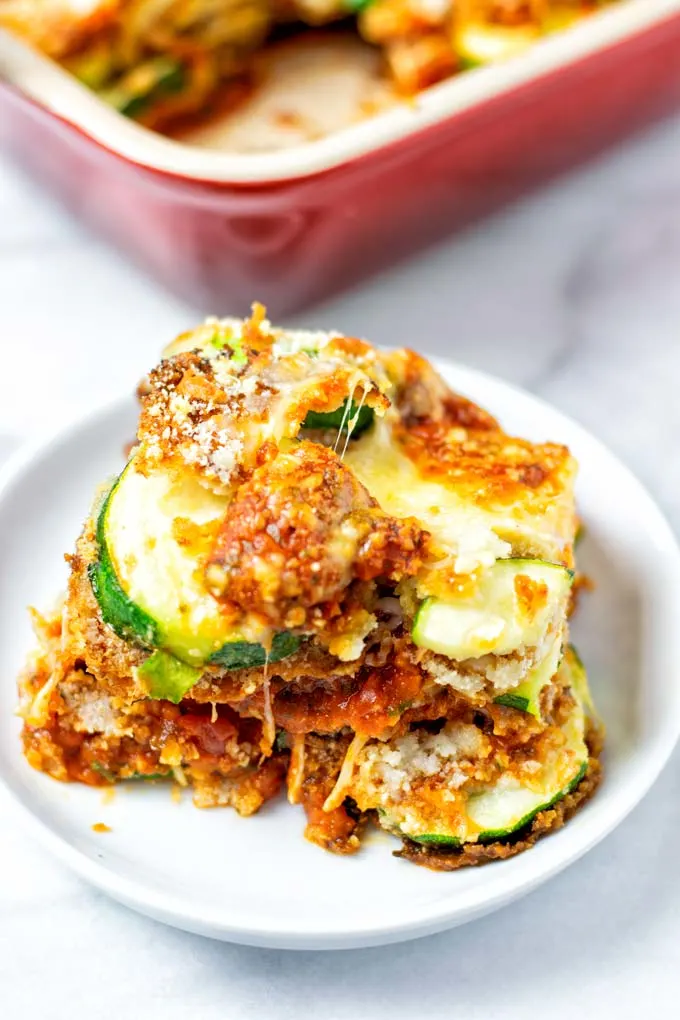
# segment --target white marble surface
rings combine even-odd
[[[65,871],[13,825],[0,792],[0,1015],[7,1020],[142,1017],[146,1020],[295,1019],[308,1013],[332,1020],[402,1018],[509,1020],[550,1011],[551,1020],[677,1015],[680,992],[680,889],[676,864],[680,834],[680,758],[677,754],[650,795],[622,826],[586,859],[510,909],[446,934],[395,947],[340,953],[284,953],[223,945],[161,927],[108,901]],[[680,524],[680,478],[677,448],[680,435],[680,117],[660,126],[501,216],[303,317],[309,322],[362,333],[373,339],[452,356],[531,388],[573,415],[608,443],[646,482],[677,528]],[[0,161],[0,458],[20,439],[57,426],[86,394],[88,403],[122,391],[149,366],[163,341],[205,312],[172,299],[84,230],[9,165]]]

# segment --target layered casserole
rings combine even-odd
[[[124,469],[100,489],[69,562],[70,574],[64,602],[53,614],[34,614],[39,647],[20,682],[24,750],[30,764],[56,778],[100,786],[125,781],[166,780],[191,789],[198,807],[230,806],[248,816],[282,791],[307,813],[306,836],[321,847],[341,854],[357,851],[368,825],[377,825],[403,839],[402,856],[435,868],[451,869],[516,853],[561,823],[591,794],[597,784],[599,739],[584,667],[569,640],[568,619],[574,596],[575,462],[566,447],[509,437],[489,413],[450,390],[428,362],[409,350],[385,352],[342,334],[274,329],[257,305],[249,320],[214,319],[174,341],[140,388],[141,409],[137,436]]]

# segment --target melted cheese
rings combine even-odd
[[[128,597],[153,617],[161,628],[166,647],[183,658],[203,660],[220,647],[231,636],[216,603],[203,584],[195,542],[224,516],[227,500],[212,494],[190,478],[178,482],[165,472],[143,474],[137,471],[134,459],[126,469],[112,495],[107,515],[107,539],[115,571]],[[192,541],[192,528],[177,529],[178,520],[194,526],[196,538]]]
[[[305,734],[297,734],[292,737],[292,743],[290,763],[287,775],[287,793],[289,803],[296,804],[300,802],[300,796],[305,776]]]
[[[508,527],[508,521],[500,522],[492,512],[463,500],[454,490],[439,482],[423,479],[416,465],[396,446],[388,422],[378,422],[370,433],[355,442],[347,452],[345,462],[378,501],[382,509],[398,518],[414,517],[432,534],[443,555],[453,557],[455,572],[470,573],[478,568],[491,566],[499,558],[508,557],[512,545],[499,537],[494,528],[500,523]]]
[[[468,478],[459,486],[444,475],[441,479],[423,476],[417,465],[400,447],[393,435],[388,416],[376,422],[374,428],[349,445],[344,461],[378,501],[383,510],[398,518],[415,517],[432,535],[440,557],[432,576],[448,573],[469,574],[490,566],[498,559],[514,556],[536,557],[549,561],[567,561],[571,530],[563,520],[566,514],[569,524],[573,517],[570,500],[554,499],[548,507],[545,496],[538,501],[531,489],[521,488],[515,498],[502,501],[486,496],[483,483],[472,489]],[[443,595],[434,588],[421,588],[420,595]],[[489,476],[493,477],[494,461],[489,460]],[[564,482],[566,494],[570,492],[568,477]],[[497,463],[505,463],[501,453]]]
[[[323,810],[327,812],[333,811],[341,805],[346,796],[351,783],[359,756],[365,745],[368,741],[369,737],[358,732],[353,738],[347,750],[336,784],[324,803]]]

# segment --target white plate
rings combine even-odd
[[[289,948],[330,948],[375,945],[435,932],[487,913],[531,889],[585,853],[617,825],[645,793],[669,757],[680,728],[680,688],[676,679],[680,652],[680,555],[669,527],[643,488],[620,463],[583,429],[539,401],[499,381],[460,367],[439,365],[452,385],[494,412],[510,432],[540,440],[549,438],[569,444],[581,463],[577,498],[587,529],[580,562],[597,583],[596,591],[585,599],[574,626],[575,639],[590,672],[594,694],[608,727],[605,781],[594,799],[564,828],[516,859],[449,874],[432,873],[391,857],[398,843],[380,832],[354,857],[333,857],[304,841],[302,810],[280,801],[247,820],[228,810],[198,811],[187,796],[178,806],[163,785],[119,788],[109,804],[100,791],[56,782],[30,769],[20,754],[13,681],[32,642],[26,605],[49,606],[65,582],[64,552],[71,549],[97,484],[122,465],[122,445],[134,432],[137,408],[130,397],[97,411],[64,432],[22,452],[0,476],[0,775],[36,835],[66,864],[117,899],[146,914],[194,932],[252,945]],[[99,835],[91,827],[104,821],[113,831]]]

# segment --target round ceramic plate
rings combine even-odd
[[[574,624],[574,640],[589,670],[594,696],[608,729],[604,782],[595,797],[562,829],[514,859],[447,874],[433,873],[392,857],[398,841],[377,832],[354,857],[334,857],[303,840],[303,810],[279,800],[248,820],[229,810],[195,810],[188,794],[177,804],[164,784],[119,786],[112,799],[99,790],[56,782],[32,770],[21,756],[14,679],[33,643],[26,606],[48,607],[66,582],[63,552],[71,550],[98,483],[122,467],[124,443],[135,433],[136,405],[131,397],[95,412],[60,434],[19,454],[0,478],[0,773],[16,805],[43,843],[83,877],[138,911],[194,932],[253,945],[290,948],[328,948],[376,945],[435,932],[467,921],[515,899],[579,858],[616,826],[646,792],[672,751],[680,724],[680,691],[674,678],[680,655],[680,555],[667,523],[641,486],[617,460],[582,428],[534,398],[490,377],[449,364],[439,366],[452,386],[491,410],[512,434],[567,443],[579,459],[578,504],[588,532],[579,550],[581,567],[596,581],[596,590],[584,600]],[[111,828],[107,833],[92,830],[99,821]]]

